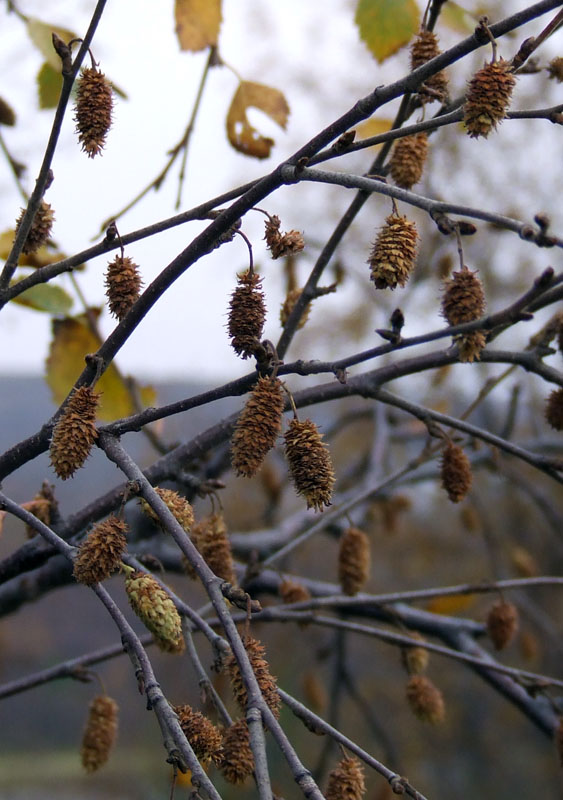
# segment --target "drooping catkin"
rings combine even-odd
[[[155,491],[168,508],[182,528],[189,533],[194,522],[194,516],[192,507],[188,500],[181,496],[176,491],[164,488],[158,487]],[[157,525],[162,528],[161,520],[145,499],[141,499],[140,504],[143,511]]]
[[[415,69],[441,54],[438,44],[438,40],[435,34],[431,31],[425,30],[421,30],[411,45],[410,55],[411,71]],[[448,94],[448,79],[445,71],[441,70],[430,77],[418,88],[418,97],[421,103],[425,104],[436,100],[443,103],[446,99]]]
[[[75,579],[79,582],[90,586],[104,580],[120,567],[122,557],[126,547],[126,535],[128,528],[126,522],[113,515],[95,526],[81,545],[75,559],[73,571]]]
[[[399,139],[394,146],[390,161],[390,173],[393,180],[399,187],[409,190],[421,180],[428,151],[428,134],[423,131],[416,134]]]
[[[181,727],[197,758],[204,762],[212,761],[217,765],[221,764],[223,754],[222,747],[222,733],[209,719],[200,712],[194,710],[189,704],[174,706],[174,710],[177,715]]]
[[[442,694],[429,678],[421,675],[413,675],[408,681],[406,689],[406,695],[409,706],[415,715],[422,721],[437,724],[441,722],[445,719],[445,704]]]
[[[453,326],[473,321],[483,316],[486,306],[485,296],[482,284],[476,273],[464,266],[460,271],[454,272],[452,278],[444,283],[443,287],[442,308],[442,313],[449,324]],[[461,362],[471,362],[479,359],[480,354],[486,343],[485,334],[481,331],[475,331],[454,337],[459,349],[459,357]]]
[[[285,434],[285,452],[292,481],[298,494],[304,496],[308,508],[313,508],[317,511],[322,511],[324,507],[330,505],[335,478],[329,451],[327,446],[322,442],[322,436],[314,423],[310,420],[301,421],[297,419],[292,419]]]
[[[501,59],[487,64],[474,75],[468,86],[464,110],[464,122],[466,130],[470,137],[475,138],[482,136],[486,138],[505,117],[516,81],[512,71],[511,63]]]
[[[349,527],[343,533],[340,540],[338,560],[338,572],[340,585],[344,594],[352,596],[358,593],[369,579],[371,559],[369,539],[365,533],[356,527]]]
[[[106,763],[109,757],[117,735],[118,713],[118,705],[113,699],[105,695],[98,695],[90,703],[88,716],[82,740],[81,755],[82,764],[87,772],[94,772]]]
[[[137,266],[130,257],[118,255],[108,265],[105,278],[106,294],[110,311],[120,322],[139,298],[142,285],[142,280]]]
[[[235,353],[245,359],[253,355],[260,343],[263,331],[266,313],[264,294],[261,288],[262,278],[254,272],[248,271],[237,277],[237,286],[231,296],[229,307],[228,332]]]
[[[33,515],[47,526],[51,525],[51,519],[53,508],[54,500],[53,496],[46,496],[43,489],[31,500],[21,504],[23,508]],[[26,534],[29,539],[36,535],[35,529],[29,525],[26,525]]]
[[[446,445],[442,453],[441,470],[441,474],[442,486],[447,493],[449,498],[452,502],[457,503],[464,499],[471,487],[472,481],[472,473],[470,461],[461,447],[450,441]]]
[[[171,598],[152,576],[142,572],[135,571],[127,575],[125,582],[125,588],[131,607],[147,628],[154,635],[155,641],[159,648],[165,652],[178,653],[182,652],[185,647],[180,616]]]
[[[277,690],[276,680],[271,674],[268,662],[265,657],[265,648],[259,640],[251,636],[246,636],[241,639],[265,701],[274,715],[278,718],[280,712],[281,700]],[[246,711],[247,701],[247,694],[238,663],[232,652],[225,661],[225,667],[229,674],[234,696],[241,710]]]
[[[302,288],[294,288],[289,291],[280,309],[280,322],[283,328],[284,327],[303,290]],[[306,304],[303,310],[297,326],[297,330],[302,329],[308,320],[311,308],[311,302]]]
[[[99,154],[105,145],[106,137],[112,122],[113,99],[112,88],[110,83],[102,72],[94,67],[82,69],[79,79],[76,98],[75,117],[76,129],[82,149],[91,159]]]
[[[280,230],[281,220],[276,214],[268,217],[265,223],[265,234],[266,246],[271,252],[273,259],[297,253],[304,249],[304,241],[302,233],[296,230],[283,233]]]
[[[511,603],[501,599],[490,608],[487,617],[487,632],[496,650],[501,650],[508,646],[513,639],[517,632],[519,627],[519,616],[517,608]]]
[[[563,82],[563,57],[554,57],[549,63],[548,67],[546,68],[549,74],[549,79],[555,79],[559,83]]]
[[[415,223],[400,215],[394,213],[386,218],[384,226],[380,230],[372,247],[368,261],[371,271],[371,278],[377,289],[394,289],[398,286],[403,287],[407,282],[415,264],[418,236]]]
[[[55,217],[52,208],[50,204],[42,200],[38,208],[21,250],[25,254],[33,254],[49,241]],[[25,213],[25,209],[22,209],[16,223],[15,232],[17,236],[18,232]]]
[[[326,800],[360,800],[366,792],[364,770],[362,764],[356,757],[344,757],[335,768],[331,770],[328,776],[327,787],[325,793]]]
[[[241,784],[251,775],[254,769],[254,760],[250,743],[250,736],[246,719],[239,719],[223,732],[223,758],[219,768],[223,776],[231,784]]]
[[[219,577],[233,585],[237,583],[231,546],[223,514],[215,513],[206,518],[192,528],[192,540],[211,570]]]
[[[270,449],[272,449],[281,430],[282,414],[285,402],[283,388],[280,380],[276,378],[261,377],[252,391],[238,419],[231,442],[231,464],[237,475],[252,477],[256,474]]]
[[[406,646],[402,648],[401,653],[402,662],[409,675],[420,674],[426,670],[429,662],[429,653],[427,649],[421,646],[415,645],[411,646]],[[410,638],[421,642],[421,644],[426,640],[417,632],[410,632]]]
[[[70,478],[85,462],[97,437],[95,421],[100,395],[88,386],[82,386],[73,392],[65,409],[55,425],[50,446],[50,461],[57,475],[64,480]]]
[[[286,604],[290,604],[302,602],[306,602],[311,599],[311,592],[302,584],[289,579],[285,579],[279,584],[278,591],[283,603]]]
[[[549,425],[556,430],[560,431],[563,430],[563,387],[552,391],[547,399],[545,407],[545,418]]]

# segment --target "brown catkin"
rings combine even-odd
[[[549,74],[549,79],[554,79],[559,83],[563,82],[563,57],[554,57],[549,63],[547,70]]]
[[[16,121],[16,115],[11,106],[0,96],[0,125],[10,126],[14,126]]]
[[[81,755],[82,764],[87,772],[93,772],[97,770],[107,762],[117,735],[118,705],[111,697],[100,695],[93,699],[89,707],[89,712],[82,740]]]
[[[91,159],[102,151],[112,120],[113,99],[111,83],[96,67],[82,69],[79,79],[76,98],[75,116],[76,128],[82,148]]]
[[[261,642],[251,636],[246,636],[241,639],[265,701],[274,715],[278,718],[280,712],[281,700],[277,690],[276,679],[271,675],[269,666],[265,656],[265,649]],[[247,693],[242,679],[241,670],[235,657],[232,653],[226,659],[225,666],[229,674],[234,696],[241,710],[246,711],[247,701]]]
[[[223,514],[217,513],[206,518],[194,537],[192,531],[192,540],[200,552],[210,569],[219,577],[233,585],[237,583],[231,546]]]
[[[511,63],[501,59],[486,65],[474,75],[469,84],[464,109],[464,122],[467,132],[472,138],[487,137],[505,117],[509,106],[512,92],[516,82],[512,70]]]
[[[181,727],[197,758],[204,762],[211,761],[218,766],[222,760],[222,734],[207,717],[200,712],[193,710],[190,705],[184,705],[174,706],[174,710],[177,715]]]
[[[161,650],[174,653],[181,653],[185,647],[180,616],[171,598],[152,576],[142,572],[135,571],[127,576],[125,582],[125,588],[131,607],[147,628],[154,636],[155,642]]]
[[[51,525],[52,500],[44,496],[43,496],[41,492],[30,501],[21,504],[23,508],[33,515],[47,526]],[[26,525],[26,533],[28,538],[31,538],[36,535],[35,529],[28,525]]]
[[[368,580],[370,572],[370,544],[367,535],[359,529],[354,527],[350,527],[341,535],[338,558],[338,572],[340,585],[344,594],[352,596],[358,593]]]
[[[236,474],[251,478],[256,474],[270,449],[274,447],[277,438],[281,431],[282,414],[285,401],[283,387],[280,380],[261,376],[251,393],[237,421],[231,443],[231,463]]]
[[[285,579],[279,584],[278,591],[283,603],[286,604],[290,604],[302,602],[306,602],[311,599],[311,593],[305,586],[295,581]]]
[[[470,461],[461,447],[450,441],[446,445],[442,453],[441,470],[441,476],[442,486],[447,493],[449,498],[452,502],[457,503],[464,499],[471,487],[472,481],[472,473]]]
[[[394,146],[390,162],[390,173],[393,180],[399,187],[409,190],[421,180],[428,151],[428,134],[424,131],[419,133],[399,139]]]
[[[112,515],[94,527],[80,547],[74,563],[74,577],[79,582],[90,586],[104,580],[120,567],[122,557],[126,547],[126,534],[129,528],[124,521]]]
[[[414,714],[422,721],[437,724],[441,722],[445,719],[445,703],[441,692],[427,677],[419,675],[413,675],[408,681],[406,689],[406,696],[410,707]]]
[[[33,254],[49,241],[55,217],[52,208],[50,204],[42,200],[38,208],[21,250],[25,254]],[[17,235],[26,210],[22,209],[16,223],[15,233]]]
[[[276,214],[268,217],[265,223],[265,234],[266,246],[271,252],[273,259],[294,254],[304,249],[304,241],[302,233],[296,230],[283,233],[280,230],[281,220]]]
[[[563,430],[563,388],[559,388],[551,392],[546,402],[545,409],[545,418],[549,425],[556,430],[560,431]]]
[[[327,787],[325,793],[326,800],[360,800],[364,795],[366,790],[365,783],[364,770],[360,761],[354,757],[344,757],[335,768],[331,770],[328,776]]]
[[[223,732],[223,758],[219,768],[225,780],[233,784],[241,784],[251,775],[254,769],[254,760],[251,747],[248,726],[245,719],[239,719]]]
[[[313,508],[317,511],[322,511],[324,507],[331,504],[333,486],[335,478],[329,451],[327,447],[322,440],[322,436],[315,425],[311,420],[300,421],[296,419],[292,419],[285,434],[285,452],[292,481],[298,494],[305,497],[308,508]]]
[[[386,218],[385,225],[381,228],[373,245],[368,261],[371,271],[371,278],[377,289],[394,289],[398,286],[403,287],[407,282],[415,264],[418,236],[415,223],[400,215],[394,213]]]
[[[191,504],[183,497],[173,490],[157,487],[155,491],[168,508],[182,528],[189,533],[194,522],[194,516]],[[160,519],[154,511],[143,498],[140,503],[143,511],[147,516],[151,518],[156,525],[163,527]]]
[[[261,340],[265,320],[266,310],[264,299],[264,294],[261,290],[262,277],[253,272],[248,271],[237,277],[237,286],[231,296],[229,307],[228,332],[235,353],[245,359],[253,355]]]
[[[82,386],[73,392],[65,409],[54,427],[50,448],[50,461],[57,475],[64,480],[69,478],[84,464],[97,437],[95,421],[100,395],[88,386]]]
[[[452,278],[443,284],[442,313],[448,323],[453,326],[473,321],[483,316],[486,306],[485,296],[482,284],[476,273],[464,266],[460,271],[454,272]],[[486,343],[486,339],[483,331],[475,331],[454,337],[458,345],[460,362],[471,362],[479,359],[480,354]]]
[[[294,288],[289,291],[280,309],[280,323],[284,328],[290,315],[303,290],[302,288]],[[306,304],[303,310],[297,326],[297,330],[302,329],[308,320],[311,308],[311,302]]]
[[[554,731],[554,739],[556,750],[560,765],[563,767],[563,715],[561,715],[558,720],[557,724]]]
[[[487,632],[496,650],[502,650],[512,641],[518,630],[519,624],[519,616],[517,608],[511,603],[503,600],[500,600],[491,607],[487,616]]]
[[[126,256],[118,255],[108,265],[105,278],[106,294],[111,314],[121,321],[140,296],[140,292],[142,285],[142,280],[137,266],[132,259]]]
[[[421,646],[404,646],[401,651],[402,662],[409,675],[420,674],[426,670],[429,662],[429,653],[427,649]],[[426,640],[417,632],[412,632],[409,634],[411,639],[415,639],[422,643]]]
[[[414,70],[442,53],[438,45],[438,40],[436,36],[433,32],[425,30],[421,30],[413,42],[410,51],[411,70]],[[442,70],[427,79],[418,89],[418,97],[421,103],[424,104],[437,100],[443,103],[446,99],[448,94],[448,80],[446,72]]]

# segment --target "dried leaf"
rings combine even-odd
[[[475,595],[465,594],[459,594],[433,598],[426,605],[427,610],[433,613],[448,615],[459,613],[465,611],[473,606],[475,602]]]
[[[233,148],[240,152],[255,158],[262,159],[269,157],[274,141],[270,138],[262,136],[250,123],[247,117],[248,108],[253,107],[263,112],[285,130],[289,113],[289,107],[283,93],[273,87],[253,82],[242,81],[239,85],[232,100],[227,116],[226,124],[228,137]]]
[[[57,107],[63,82],[61,71],[52,67],[50,63],[46,61],[41,67],[37,76],[37,80],[40,109],[48,109]]]
[[[371,118],[359,124],[356,128],[357,133],[356,137],[356,141],[363,139],[370,138],[386,132],[390,130],[392,126],[392,119],[375,118]],[[382,144],[372,145],[373,149],[381,148]]]
[[[66,397],[70,389],[85,366],[84,358],[86,354],[96,352],[101,343],[88,326],[85,314],[74,317],[68,317],[61,320],[53,319],[53,336],[46,365],[47,383],[51,390],[54,402],[60,404]],[[96,386],[96,390],[102,393],[98,417],[103,420],[112,420],[130,415],[135,411],[130,393],[113,364],[106,371]],[[156,396],[154,388],[149,386],[139,388],[141,403],[145,406],[154,404]],[[99,309],[91,309],[91,313],[99,316]]]
[[[359,0],[356,10],[355,21],[359,29],[360,37],[380,64],[406,44],[418,30],[420,15],[416,0]]]
[[[73,39],[77,38],[76,34],[69,30],[58,26],[43,22],[35,18],[30,17],[27,21],[27,31],[32,41],[52,68],[60,73],[61,71],[61,59],[53,47],[52,38],[52,34],[55,33],[66,43]]]
[[[221,0],[175,0],[175,16],[176,30],[181,50],[194,52],[202,50],[209,46],[217,45],[220,26],[222,21]]]
[[[12,302],[40,311],[52,314],[67,314],[73,303],[73,299],[65,290],[58,286],[48,283],[34,285],[13,299]],[[10,285],[13,285],[19,281],[13,281]]]

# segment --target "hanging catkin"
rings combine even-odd
[[[118,705],[111,697],[100,695],[93,699],[89,707],[89,711],[82,742],[81,755],[82,764],[87,772],[93,772],[97,770],[107,762],[114,744],[117,732]]]
[[[325,794],[326,800],[361,800],[366,792],[364,770],[360,761],[354,757],[344,757],[335,768],[331,770],[328,776],[327,788]]]
[[[415,264],[417,240],[418,236],[415,223],[400,215],[394,213],[386,218],[384,226],[380,230],[372,247],[368,261],[371,271],[371,278],[377,289],[393,289],[406,284]]]
[[[322,441],[322,437],[314,423],[310,420],[299,421],[298,419],[292,419],[284,436],[286,456],[292,481],[298,494],[305,497],[308,508],[313,508],[317,511],[322,511],[324,507],[330,505],[335,478],[329,451],[327,447]]]
[[[501,59],[486,65],[473,76],[468,87],[464,109],[464,122],[467,132],[472,138],[487,137],[505,117],[509,106],[512,93],[516,82],[510,62]]]
[[[248,271],[237,277],[237,286],[231,296],[229,310],[228,331],[232,346],[236,354],[246,359],[253,355],[260,343],[264,326],[266,311],[263,293],[261,289],[262,278],[254,272]]]
[[[425,30],[421,30],[411,45],[410,57],[411,61],[411,70],[416,69],[442,53],[438,45],[438,40],[435,34],[431,31]],[[418,93],[419,100],[423,104],[436,100],[443,103],[447,98],[448,92],[448,80],[446,72],[442,70],[429,77],[419,88]]]
[[[464,266],[460,271],[454,272],[452,278],[443,284],[442,312],[448,323],[453,326],[473,321],[483,316],[486,306],[484,291],[482,284],[476,273]],[[478,360],[486,342],[485,334],[478,330],[456,336],[455,340],[458,345],[460,362],[468,362]]]
[[[231,463],[236,474],[252,478],[261,466],[267,454],[274,446],[281,431],[281,421],[285,400],[282,383],[278,378],[261,377],[251,393],[238,419],[231,442]]]
[[[490,608],[487,617],[487,632],[494,646],[498,650],[502,650],[512,641],[518,630],[519,624],[519,616],[517,608],[511,603],[501,599]]]
[[[83,151],[91,158],[99,154],[103,149],[112,120],[113,99],[111,83],[96,67],[83,69],[79,78],[76,99],[75,116],[76,128]]]
[[[74,563],[74,577],[78,582],[88,585],[93,585],[104,580],[120,567],[122,557],[126,547],[126,534],[129,528],[124,521],[112,515],[94,527],[80,547]]]
[[[140,292],[142,285],[142,280],[137,266],[130,257],[118,255],[108,265],[105,278],[106,294],[111,314],[121,321],[140,296]]]
[[[472,481],[472,472],[470,462],[462,448],[450,441],[446,445],[442,453],[441,472],[442,485],[452,502],[457,503],[463,500],[471,487]]]
[[[424,131],[419,133],[399,139],[394,146],[390,161],[390,173],[393,180],[399,187],[409,190],[420,181],[423,173],[428,151],[428,134]]]
[[[254,760],[250,742],[250,736],[246,719],[239,719],[224,731],[223,738],[223,758],[220,766],[220,770],[223,776],[230,784],[241,784],[251,775],[254,769]]]
[[[343,593],[349,596],[355,595],[362,589],[369,577],[370,571],[370,546],[368,536],[360,529],[350,526],[341,536],[339,548],[338,567],[339,580]]]
[[[73,392],[65,409],[54,427],[50,448],[50,461],[57,475],[64,480],[69,478],[84,464],[97,437],[95,421],[100,395],[87,386],[82,386]]]
[[[195,710],[189,705],[174,706],[174,710],[177,715],[182,730],[198,759],[205,762],[213,761],[217,766],[221,764],[223,754],[222,747],[222,734],[207,717],[200,712]]]
[[[414,714],[422,721],[437,724],[441,722],[445,719],[445,703],[441,692],[427,677],[420,675],[413,675],[409,680],[407,684],[406,693],[407,700],[410,707]]]
[[[33,254],[49,241],[55,217],[52,208],[50,204],[42,200],[36,212],[22,248],[23,254]],[[16,223],[15,233],[17,235],[26,210],[22,209]]]
[[[156,643],[161,650],[173,653],[181,653],[185,647],[180,616],[171,598],[152,576],[142,572],[135,571],[127,576],[125,582],[125,588],[131,607],[147,628],[153,635]]]
[[[265,701],[274,715],[278,718],[280,713],[281,701],[277,688],[276,680],[271,674],[268,662],[265,657],[265,649],[261,642],[251,636],[244,636],[242,640],[258,684]],[[238,663],[232,652],[226,660],[225,666],[229,674],[234,696],[241,710],[246,711],[247,703],[247,694]]]
[[[545,409],[545,419],[551,427],[558,431],[563,430],[563,388],[559,388],[551,392],[546,402]]]

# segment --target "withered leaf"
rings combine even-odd
[[[227,134],[230,142],[234,149],[244,154],[255,158],[262,159],[269,157],[274,140],[259,133],[250,123],[247,117],[247,110],[251,107],[257,108],[268,116],[282,128],[285,129],[289,113],[289,107],[283,93],[272,87],[258,83],[246,81],[241,81],[232,100],[226,119]]]
[[[222,21],[221,0],[175,0],[175,14],[176,32],[181,50],[196,52],[217,44],[220,26]]]

